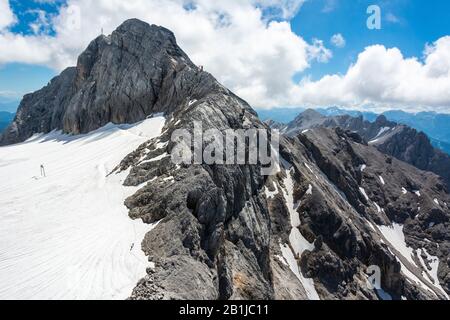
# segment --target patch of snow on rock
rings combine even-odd
[[[301,282],[309,300],[321,300],[315,288],[313,279],[305,278],[300,271],[297,261],[292,251],[288,245],[280,245],[283,257],[287,262],[291,270],[299,280]]]
[[[368,202],[369,200],[369,198],[364,188],[360,187],[359,189],[361,193],[365,198]]]
[[[143,164],[155,162],[159,161],[167,157],[168,157],[170,156],[166,153],[165,153],[163,154],[162,154],[158,156],[151,159],[141,161],[139,164]]]
[[[396,251],[404,257],[412,266],[416,266],[418,267],[416,263],[413,258],[414,253],[413,249],[407,246],[403,229],[403,225],[397,224],[395,223],[391,226],[377,226],[380,231],[386,239]],[[406,267],[404,263],[399,259],[397,259],[401,265],[401,272],[413,283],[415,283],[432,293],[435,294],[426,283],[425,283]]]
[[[299,214],[296,212],[294,203],[293,192],[294,183],[291,174],[291,170],[286,170],[286,177],[283,182],[285,187],[282,191],[286,204],[290,214],[290,218],[291,224],[293,228],[299,227],[301,223],[300,221]]]
[[[381,128],[377,135],[374,139],[369,142],[369,144],[371,144],[377,142],[379,139],[383,134],[391,129],[390,127],[385,127]]]
[[[450,298],[441,285],[439,280],[438,273],[439,264],[440,262],[438,257],[437,256],[433,256],[428,253],[426,249],[422,249],[421,251],[419,248],[419,253],[418,255],[425,269],[426,265],[421,256],[421,252],[422,252],[426,255],[427,259],[428,262],[431,268],[428,273],[431,277],[431,279],[433,283],[442,293],[447,299],[448,300],[450,300]]]
[[[298,228],[301,223],[299,215],[296,211],[293,196],[293,190],[294,184],[291,173],[291,170],[286,170],[286,177],[283,182],[286,189],[282,191],[285,199],[285,202],[290,214],[291,227],[292,227],[289,238],[290,243],[292,250],[286,245],[281,247],[282,252],[291,269],[301,282],[310,300],[320,300],[320,299],[315,288],[313,279],[309,279],[304,277],[298,267],[296,257],[300,258],[305,250],[313,251],[314,245],[306,240],[300,232]]]
[[[397,224],[395,223],[391,226],[378,226],[378,228],[383,235],[390,244],[404,257],[413,265],[416,265],[413,259],[413,249],[407,246],[403,229],[403,225]]]
[[[288,263],[284,257],[279,255],[274,256],[284,265],[290,267],[289,263]]]
[[[271,199],[275,197],[279,192],[278,187],[276,183],[274,183],[275,191],[272,192],[268,189],[270,188],[265,187],[265,194],[267,199]]]
[[[308,170],[312,173],[314,173],[310,166],[305,162],[304,164]]]
[[[313,189],[312,185],[310,184],[309,183],[308,189],[306,193],[308,195],[312,195]]]
[[[381,207],[375,202],[374,203],[375,207],[376,205],[377,211],[377,212],[381,213],[382,211]]]

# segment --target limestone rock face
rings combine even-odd
[[[128,20],[109,36],[98,36],[80,56],[76,67],[68,68],[55,78],[44,88],[34,93],[25,96],[19,107],[15,120],[0,138],[0,143],[4,145],[24,141],[35,133],[46,133],[55,129],[74,134],[85,133],[96,129],[110,122],[117,123],[133,123],[144,119],[151,114],[162,112],[168,114],[186,98],[193,87],[194,78],[203,77],[200,90],[210,90],[207,86],[215,84],[206,73],[201,75],[198,69],[177,45],[173,33],[164,28],[147,24],[138,20]]]

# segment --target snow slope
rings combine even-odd
[[[77,136],[70,136],[55,132],[45,135],[38,135],[21,144],[0,148],[0,299],[123,299],[128,297],[139,279],[146,275],[147,259],[141,249],[141,242],[145,234],[153,227],[130,219],[124,203],[125,198],[133,194],[137,189],[122,186],[127,173],[108,175],[124,157],[148,139],[159,135],[164,124],[164,118],[158,117],[133,125],[108,125],[89,134]],[[45,166],[46,178],[40,175],[40,164]]]

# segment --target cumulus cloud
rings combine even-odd
[[[341,48],[345,47],[346,43],[346,41],[342,34],[339,33],[334,35],[331,38],[331,43],[335,46],[339,48]]]
[[[345,75],[328,75],[317,81],[304,80],[292,90],[291,96],[295,104],[317,106],[337,105],[358,109],[365,108],[380,111],[396,108],[400,108],[410,111],[432,110],[449,113],[450,109],[450,35],[439,39],[434,43],[426,46],[423,59],[404,57],[398,48],[387,48],[381,45],[376,45],[368,47],[359,55],[356,63],[349,68]]]
[[[308,52],[310,56],[310,59],[316,60],[319,62],[325,63],[329,61],[332,57],[333,56],[331,50],[327,49],[324,44],[322,40],[317,39],[313,39],[312,44],[308,49]]]
[[[11,9],[10,8],[9,1],[7,0],[0,0],[0,31],[14,23],[15,19],[15,17]]]
[[[0,35],[0,63],[18,62],[47,65],[59,70],[76,63],[76,57],[88,44],[91,40],[100,34],[102,29],[108,35],[127,18],[136,18],[169,28],[174,32],[180,45],[190,56],[195,63],[202,65],[225,85],[246,99],[255,106],[275,106],[281,98],[286,96],[293,85],[292,80],[293,76],[309,67],[311,60],[327,61],[330,53],[319,39],[310,44],[293,32],[289,22],[285,19],[292,17],[300,8],[305,0],[223,0],[219,1],[201,0],[168,0],[164,1],[152,0],[68,0],[51,22],[55,35],[51,37],[45,33],[25,36],[6,32]],[[33,30],[46,30],[48,22],[44,18],[33,23]]]

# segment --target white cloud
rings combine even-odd
[[[32,14],[36,17],[34,22],[33,20],[30,24],[29,23],[30,28],[34,33],[35,34],[46,34],[50,33],[51,29],[51,15],[47,14],[48,13],[43,10],[31,10],[27,13]],[[39,1],[49,1],[47,0],[36,0]]]
[[[10,8],[9,1],[7,0],[0,0],[0,31],[7,27],[15,22],[15,17],[11,9]]]
[[[345,47],[346,43],[346,41],[342,34],[339,33],[334,35],[331,38],[331,43],[335,46],[339,48],[341,48]]]
[[[313,39],[312,44],[313,45],[309,46],[308,51],[311,60],[317,60],[318,62],[327,63],[332,57],[333,56],[331,51],[325,47],[323,41],[318,39]]]
[[[37,35],[23,36],[6,32],[0,36],[0,63],[18,62],[47,65],[59,70],[76,63],[77,56],[103,29],[106,34],[110,33],[127,18],[136,18],[169,28],[174,32],[181,47],[185,50],[195,63],[203,65],[225,85],[250,102],[254,106],[274,106],[289,93],[294,75],[308,68],[312,60],[327,61],[331,54],[319,39],[310,44],[293,32],[289,22],[282,19],[292,17],[299,9],[305,0],[223,0],[219,1],[201,0],[192,1],[184,0],[132,0],[128,1],[116,0],[68,0],[67,5],[62,7],[58,15],[52,18],[53,29],[57,34],[53,37],[42,33]],[[38,19],[33,26],[34,30],[45,29],[46,25],[40,26]],[[267,11],[271,16],[276,15],[276,19],[268,20]],[[41,24],[48,23],[43,18]]]
[[[289,19],[295,16],[300,9],[303,4],[306,0],[254,0],[255,4],[263,7],[270,10],[270,9],[274,10],[274,14],[278,15],[284,19]]]
[[[15,92],[16,91],[4,90],[0,90],[0,102],[1,102],[5,100],[17,99],[23,96],[23,93]]]
[[[399,23],[401,22],[399,18],[391,12],[388,12],[386,15],[386,20],[391,23]]]
[[[369,46],[359,55],[355,64],[350,67],[345,75],[328,75],[317,81],[310,81],[306,79],[291,91],[292,102],[299,105],[323,106],[330,105],[338,105],[353,108],[366,108],[380,111],[395,108],[400,108],[410,111],[432,110],[442,112],[450,113],[450,36],[446,36],[426,47],[423,61],[416,58],[405,58],[397,47],[388,49],[380,45]]]

